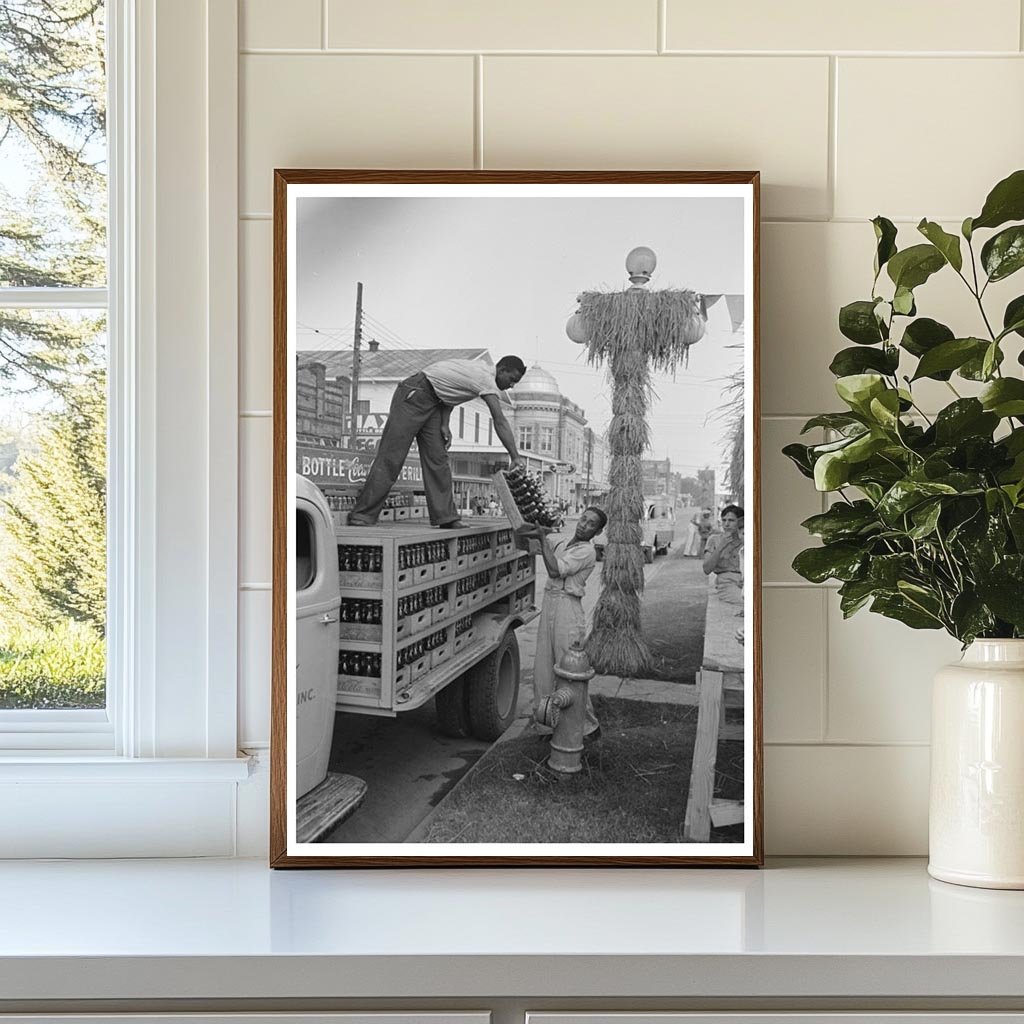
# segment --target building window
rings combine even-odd
[[[543,453],[550,453],[553,451],[554,429],[551,427],[540,427],[540,445],[539,450]]]
[[[461,405],[459,408],[459,416],[458,435],[460,439],[464,439],[464,432],[465,410]]]
[[[519,436],[518,445],[519,449],[526,451],[532,450],[533,444],[533,431],[531,426],[520,426],[518,430]]]
[[[106,707],[107,561],[107,187],[105,3],[100,1],[67,5],[8,3],[0,29],[4,68],[0,110],[0,172],[8,216],[0,227],[0,546],[0,662],[0,709],[94,715]]]
[[[474,431],[474,443],[478,444],[480,440],[480,414],[475,412]]]
[[[366,416],[370,414],[370,400],[357,400],[356,405],[356,412],[357,416]]]

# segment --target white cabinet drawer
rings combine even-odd
[[[419,1012],[386,1012],[355,1011],[315,1014],[271,1012],[267,1013],[214,1013],[114,1014],[80,1014],[0,1015],[0,1024],[490,1024],[491,1016],[489,1012],[441,1011]]]
[[[987,1013],[957,1012],[933,1012],[928,1013],[840,1012],[804,1013],[797,1012],[757,1013],[609,1012],[605,1013],[583,1012],[529,1012],[525,1024],[1024,1024],[1024,1014],[991,1012]]]

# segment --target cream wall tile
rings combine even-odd
[[[280,0],[241,0],[239,14],[240,45],[245,48],[299,48],[320,49],[322,43],[321,28],[322,0],[289,0],[285,11]]]
[[[239,356],[240,394],[240,411],[269,411],[272,406],[273,341],[272,334],[273,283],[272,264],[272,244],[273,230],[271,221],[241,221],[240,226],[240,314],[239,318],[240,338]]]
[[[844,621],[837,596],[833,592],[828,599],[828,706],[826,739],[830,742],[887,743],[914,742],[928,743],[930,735],[930,690],[933,676],[941,666],[960,660],[960,644],[942,631],[911,630],[903,624],[863,610]]]
[[[808,746],[768,746],[765,751],[765,844],[768,855],[893,855],[916,856],[927,854],[929,751],[928,747],[845,747],[812,745]]]
[[[850,58],[838,60],[837,132],[838,136],[835,207],[836,216],[871,217],[880,211],[894,217],[961,220],[978,213],[988,191],[1000,179],[1020,166],[1024,143],[1024,61],[1017,59],[869,59]],[[898,110],[904,139],[889,137],[881,128]]]
[[[267,584],[271,582],[272,502],[272,419],[268,417],[243,417],[240,424],[240,485],[239,576],[241,584]]]
[[[272,176],[274,167],[398,167],[439,168],[470,167],[473,163],[474,60],[470,57],[437,57],[250,55],[241,58],[242,212],[270,212],[272,205]]]
[[[497,57],[484,60],[484,159],[487,167],[532,168],[761,169],[763,210],[769,216],[824,217],[828,211],[827,181],[828,67],[827,58],[740,58],[730,59],[671,57]]]
[[[866,0],[855,5],[830,4],[825,8],[815,0],[791,0],[770,4],[752,4],[747,0],[719,0],[715,4],[694,3],[690,0],[667,0],[666,27],[669,50],[750,50],[985,51],[1017,51],[1018,45],[1019,7],[1017,0],[992,0],[984,4],[982,15],[976,6],[957,3],[936,3],[932,0],[906,0],[896,6],[884,0]]]
[[[433,0],[428,5],[419,0],[377,0],[369,4],[359,0],[328,0],[329,45],[334,48],[517,50],[657,50],[657,0],[635,0],[628,4],[606,0],[561,0],[554,4],[544,0],[518,0],[513,4],[480,3],[476,0]]]
[[[771,743],[821,741],[822,734],[825,634],[825,595],[823,588],[764,588],[762,592],[763,622],[764,722],[765,741]]]
[[[270,590],[241,591],[239,595],[239,745],[243,750],[250,746],[268,743],[270,734],[270,691],[271,685],[270,668],[272,595]]]
[[[817,543],[799,524],[808,517],[823,510],[822,496],[815,489],[812,481],[802,476],[790,460],[781,454],[781,448],[794,441],[801,440],[805,443],[820,442],[823,432],[813,431],[800,439],[801,421],[790,419],[762,419],[761,428],[762,567],[763,580],[767,583],[803,581],[791,568],[792,559],[800,551]]]
[[[874,235],[870,223],[769,223],[762,225],[762,270],[761,367],[762,411],[767,415],[805,415],[841,408],[828,367],[837,350],[853,345],[838,332],[838,310],[849,302],[870,297],[873,273]],[[945,268],[916,291],[918,313],[948,325],[959,336],[987,336],[975,299],[951,269]],[[1012,277],[991,287],[984,300],[990,321],[1001,323],[1002,311],[1020,289]],[[946,384],[923,380],[914,385],[915,394],[925,411],[936,411],[954,398]],[[912,223],[899,226],[898,243],[902,249],[924,241]],[[960,394],[967,395],[978,392],[978,385],[956,378],[954,384]],[[1021,347],[1016,337],[1005,346],[1011,361]],[[883,278],[879,292],[890,295],[891,285]],[[911,372],[912,360],[906,359],[903,372]],[[959,227],[946,221],[943,226],[951,232]],[[901,320],[896,338],[901,336],[905,321]]]

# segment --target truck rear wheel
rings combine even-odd
[[[513,630],[505,634],[497,649],[467,672],[463,678],[467,687],[469,724],[472,735],[484,741],[497,740],[514,721],[518,702],[520,674],[520,658],[517,640]]]
[[[434,697],[438,728],[442,734],[455,738],[464,738],[471,735],[469,713],[467,703],[466,676],[463,675],[454,680],[441,690]]]
[[[645,546],[643,549],[643,556],[645,564],[651,564],[654,560],[654,549],[650,546]]]

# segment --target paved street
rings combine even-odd
[[[394,719],[346,714],[338,714],[330,769],[356,775],[368,783],[368,796],[360,809],[327,838],[333,842],[403,842],[491,745],[474,739],[454,739],[437,734],[432,700],[423,707]],[[593,692],[633,699],[692,703],[694,675],[699,657],[707,583],[697,560],[684,558],[676,547],[645,568],[644,628],[655,660],[654,679],[622,681],[619,677],[596,677],[592,684]],[[518,631],[522,671],[517,722],[509,732],[516,733],[527,724],[531,713],[533,669],[538,619]],[[599,594],[600,563],[590,581],[583,608],[591,615]],[[537,567],[538,588],[542,587],[545,571],[539,557]]]

